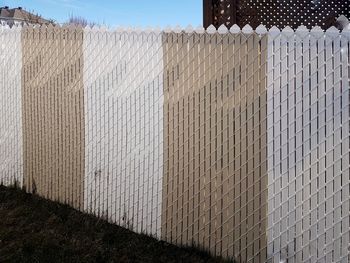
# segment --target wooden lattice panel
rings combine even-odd
[[[204,21],[205,27],[207,27],[212,24],[213,25],[214,25],[217,29],[220,25],[225,24],[225,26],[230,27],[235,23],[236,23],[236,13],[235,11],[237,10],[236,1],[228,0],[205,0],[203,1],[204,5],[203,9],[204,13]]]
[[[275,26],[282,28],[289,26],[296,29],[299,25],[304,25],[310,28],[316,25],[327,28],[333,25],[335,21],[340,15],[344,15],[350,17],[350,0],[339,0],[335,1],[327,0],[284,0],[280,1],[276,0],[239,0],[237,14],[238,12],[238,24],[241,26],[248,24],[256,28],[259,24],[262,24],[269,28]]]
[[[350,0],[339,0],[335,1],[329,0],[244,0],[204,0],[204,26],[207,27],[212,24],[217,28],[223,24],[230,28],[230,27],[236,24],[243,28],[247,23],[254,28],[262,24],[269,28],[275,26],[282,28],[289,26],[296,29],[299,25],[304,25],[310,28],[316,25],[326,29],[335,24],[335,20],[341,15],[345,15],[346,17],[350,17]]]

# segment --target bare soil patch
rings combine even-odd
[[[209,254],[190,248],[180,248],[144,235],[136,234],[123,228],[77,211],[69,207],[34,196],[17,189],[0,186],[0,262],[110,262],[226,262],[219,258],[212,258]]]

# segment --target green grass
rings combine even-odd
[[[34,196],[17,189],[0,186],[0,262],[120,262],[229,262],[219,258],[213,258],[208,254],[192,248],[180,248],[144,235],[137,234],[118,226],[107,223],[107,222],[79,212],[69,207]]]

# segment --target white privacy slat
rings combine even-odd
[[[21,27],[14,26],[11,30],[8,26],[0,26],[0,113],[0,184],[7,186],[16,184],[22,188],[23,182],[23,156],[22,121],[22,95],[21,97],[22,66]]]
[[[162,170],[162,115],[162,98],[163,94],[162,81],[162,51],[161,34],[152,32],[120,31],[110,31],[92,28],[85,30],[84,53],[84,88],[87,99],[85,104],[86,116],[86,138],[90,138],[86,143],[86,160],[92,160],[86,164],[85,193],[85,210],[141,233],[148,233],[160,238],[160,209]]]
[[[349,100],[349,87],[348,74],[349,70],[348,35],[347,30],[341,35],[337,29],[333,28],[324,33],[318,26],[310,31],[301,26],[292,34],[289,29],[282,31],[280,39],[277,33],[269,32],[268,76],[268,116],[269,172],[269,198],[268,257],[271,262],[333,262],[347,262],[349,255],[348,245],[350,236],[349,229]],[[283,163],[287,155],[288,171],[284,174]],[[288,99],[284,99],[284,86],[288,83]],[[288,194],[288,207],[284,202],[285,194]],[[282,76],[278,75],[277,69],[281,69]],[[288,146],[286,154],[284,147],[286,142]],[[287,129],[287,135],[282,133]],[[285,113],[287,108],[287,120]]]

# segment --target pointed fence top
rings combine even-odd
[[[240,27],[236,24],[234,24],[230,29],[230,33],[235,34],[237,34],[241,32],[241,31]]]
[[[154,28],[152,27],[148,27],[146,28],[145,28],[144,32],[148,34],[152,33],[153,31],[154,33]]]
[[[273,27],[269,30],[269,34],[273,39],[277,37],[279,34],[280,36],[281,31],[275,26]]]
[[[218,33],[220,34],[224,34],[228,33],[228,31],[227,27],[223,24],[218,28]]]
[[[306,26],[302,25],[298,27],[296,31],[296,34],[299,38],[303,39],[308,36],[310,32]]]
[[[167,33],[171,33],[172,32],[172,28],[170,26],[166,26],[163,30],[163,32]]]
[[[136,34],[140,34],[144,32],[143,28],[141,27],[136,27],[135,26],[134,31]]]
[[[330,27],[330,28],[326,30],[326,35],[332,39],[337,38],[335,37],[339,36],[339,30],[335,27],[334,26]]]
[[[214,25],[210,25],[207,29],[208,30],[206,30],[208,34],[212,34],[216,33],[216,27],[215,29]]]
[[[291,27],[287,26],[282,30],[282,35],[288,38],[292,37],[293,35],[294,37],[294,33],[295,33],[293,29]]]
[[[181,33],[182,31],[182,30],[181,26],[178,25],[173,29],[174,33]]]
[[[195,30],[196,33],[200,34],[204,34],[205,33],[205,29],[201,26],[198,26]]]
[[[242,32],[245,34],[249,34],[253,33],[253,28],[248,24],[246,25],[242,28]]]
[[[119,26],[115,29],[115,32],[121,33],[125,31],[125,29],[123,27]],[[145,31],[144,29],[143,31]]]
[[[96,25],[93,25],[91,29],[91,30],[95,32],[99,31],[100,28]]]
[[[267,30],[265,26],[261,24],[261,25],[258,26],[255,31],[256,31],[257,34],[262,35],[267,33]]]
[[[312,28],[310,32],[310,33],[314,38],[318,39],[324,36],[324,32],[322,28],[318,26],[316,26]]]
[[[154,30],[156,34],[160,34],[162,31],[162,29],[158,26],[154,28]]]
[[[189,25],[185,28],[185,32],[189,34],[193,33],[194,31],[193,27],[191,26],[193,25]]]

